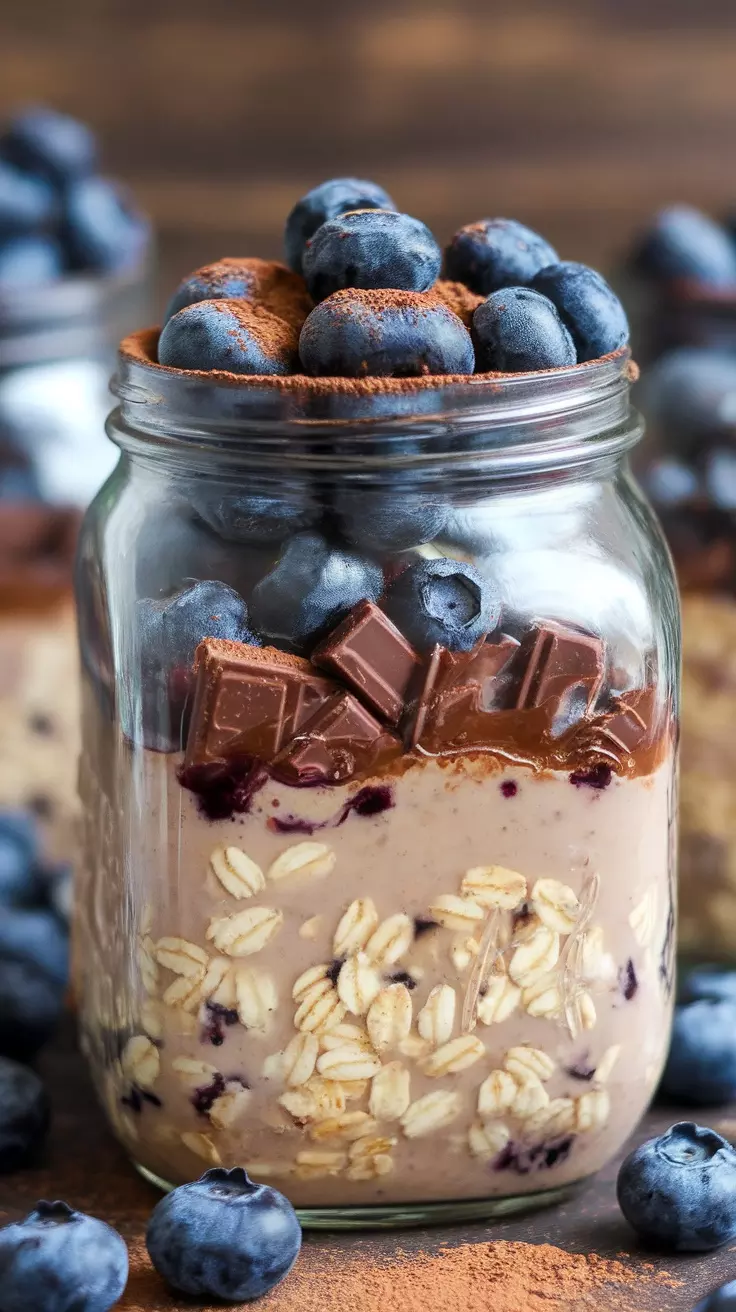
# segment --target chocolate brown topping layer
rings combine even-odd
[[[587,713],[593,705],[602,686],[604,675],[604,653],[602,641],[594,636],[553,623],[545,623],[536,627],[523,640],[518,657],[519,666],[524,669],[515,703],[519,709],[538,707],[554,699],[558,702],[565,696],[570,697],[578,692],[583,710]]]
[[[369,775],[379,771],[402,753],[402,744],[398,737],[385,730],[384,726],[350,693],[342,692],[337,694],[303,726],[302,730],[273,762],[272,769],[277,778],[301,786],[316,784],[341,784],[359,775]]]
[[[400,719],[411,682],[421,665],[420,657],[384,612],[372,602],[366,601],[356,606],[339,626],[312,653],[312,662],[341,678],[382,718],[395,726]]]
[[[189,766],[246,756],[270,762],[301,727],[336,691],[336,684],[316,672],[309,662],[273,648],[261,648],[220,639],[204,639],[196,653],[197,683],[185,764]]]

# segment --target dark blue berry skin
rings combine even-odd
[[[216,580],[203,580],[195,583],[163,599],[140,598],[136,604],[136,625],[140,646],[140,660],[143,694],[141,706],[122,707],[125,730],[133,740],[140,739],[154,750],[171,750],[173,745],[181,745],[184,709],[194,684],[193,664],[196,648],[205,636],[259,645],[250,624],[246,602],[233,589]]]
[[[693,1312],[736,1312],[736,1281],[730,1281],[710,1293],[705,1299],[700,1301],[693,1310]]]
[[[316,231],[326,222],[348,211],[374,209],[390,210],[395,208],[392,198],[378,185],[370,181],[347,177],[331,179],[314,188],[299,200],[287,218],[285,233],[285,247],[287,262],[296,273],[302,273],[302,260],[306,244]]]
[[[17,909],[3,908],[0,914],[0,962],[15,961],[28,964],[46,976],[62,991],[66,987],[69,970],[69,947],[67,933],[57,917],[50,911],[43,909]]]
[[[50,1102],[44,1086],[38,1076],[27,1067],[6,1058],[0,1058],[0,1173],[11,1172],[28,1163],[34,1159],[46,1136],[50,1118]],[[2,1294],[0,1290],[0,1305],[2,1300]]]
[[[38,851],[38,833],[35,818],[28,811],[0,811],[0,907],[29,907],[39,901],[41,887],[37,871]]]
[[[212,500],[195,499],[196,514],[224,540],[264,546],[279,545],[288,537],[311,528],[318,522],[320,515],[318,508],[303,496],[292,495],[287,499],[272,495],[255,494],[248,496],[226,496]]]
[[[303,257],[303,271],[309,293],[317,303],[337,291],[347,288],[374,289],[395,289],[418,292],[426,291],[434,284],[440,272],[441,251],[430,231],[421,221],[396,211],[371,209],[343,214],[323,224],[309,241]]]
[[[642,476],[641,481],[649,497],[656,507],[673,508],[689,501],[698,493],[700,484],[697,474],[687,465],[673,458],[663,458],[652,463]]]
[[[477,293],[485,296],[504,287],[529,284],[540,270],[558,261],[558,253],[545,239],[516,220],[497,218],[481,220],[465,226],[456,232],[445,252],[445,275],[449,279],[461,282]]]
[[[716,1132],[688,1121],[673,1125],[663,1136],[649,1140],[630,1154],[620,1168],[617,1184],[618,1203],[627,1221],[641,1237],[668,1250],[686,1252],[709,1251],[736,1237],[736,1150]]]
[[[552,301],[526,287],[509,287],[490,294],[474,313],[472,334],[478,371],[497,371],[513,373],[553,368],[577,363],[576,348]]]
[[[251,1182],[242,1167],[229,1170],[218,1168],[206,1172],[199,1180],[176,1189],[156,1205],[147,1229],[146,1241],[151,1261],[158,1272],[176,1291],[195,1297],[238,1303],[260,1298],[282,1280],[293,1267],[301,1248],[301,1229],[293,1208],[284,1196],[272,1188]]]
[[[12,238],[0,245],[0,288],[19,288],[42,285],[53,281],[61,276],[63,269],[61,250],[55,241],[45,236],[24,236]]]
[[[616,350],[625,345],[629,338],[629,326],[625,311],[619,299],[599,273],[588,266],[573,262],[562,262],[546,268],[536,275],[532,283],[534,289],[550,299],[556,307],[575,344],[579,363],[593,360]]]
[[[702,966],[691,969],[679,984],[679,1000],[684,1003],[703,1000],[710,1001],[730,1001],[736,1004],[736,971],[729,971],[713,966]]]
[[[5,235],[16,232],[25,232],[39,227],[50,219],[55,210],[55,195],[52,187],[42,179],[26,174],[0,159],[0,234]]]
[[[252,594],[250,608],[251,622],[265,642],[299,654],[310,651],[321,636],[340,622],[355,604],[364,599],[377,600],[383,588],[382,570],[373,561],[331,544],[318,533],[304,533],[296,535],[287,542],[274,569],[257,584]]]
[[[22,169],[49,179],[58,184],[89,175],[96,168],[97,148],[94,135],[86,125],[70,117],[42,107],[28,109],[15,117],[0,142],[0,155]]]
[[[181,282],[168,303],[164,316],[164,324],[183,308],[202,301],[223,299],[227,300],[248,297],[252,284],[252,278],[247,277],[242,268],[222,262],[215,277],[210,272],[211,266],[206,266],[206,270],[199,270]]]
[[[452,651],[468,651],[485,635],[495,629],[500,617],[500,596],[472,565],[447,558],[425,560],[421,559],[400,574],[389,586],[382,607],[399,629],[419,651],[429,651],[437,642]]]
[[[711,441],[720,437],[724,445],[728,443],[732,424],[732,399],[736,392],[736,358],[723,350],[685,347],[669,352],[654,364],[644,377],[642,386],[641,407],[650,423],[656,423],[666,437],[668,449],[687,459],[694,455],[705,439]]]
[[[63,1008],[64,992],[58,982],[27,960],[0,957],[0,1055],[26,1062],[31,1061],[53,1035],[59,1023]]]
[[[666,1096],[696,1106],[717,1106],[727,1101],[736,1094],[736,999],[720,1001],[705,999],[676,1007],[670,1049],[660,1088]]]
[[[67,189],[64,200],[64,236],[73,269],[113,272],[133,267],[142,259],[150,238],[150,229],[146,220],[136,209],[124,188],[107,178],[94,177],[81,180]]]
[[[395,488],[391,490],[345,488],[336,495],[333,507],[336,520],[342,537],[353,546],[376,553],[388,553],[405,550],[434,540],[441,535],[449,513],[448,505],[435,495],[421,490],[415,484],[410,487],[398,479]]]
[[[39,1202],[25,1220],[0,1229],[0,1312],[88,1312],[108,1312],[123,1294],[128,1278],[128,1252],[122,1237],[111,1227],[97,1219],[75,1211],[62,1202]]]
[[[402,377],[432,375],[472,374],[474,367],[474,353],[471,338],[461,321],[444,305],[428,301],[414,293],[347,290],[337,293],[316,307],[307,318],[300,336],[299,350],[304,372],[316,376],[373,377]]]
[[[296,337],[286,324],[261,307],[232,300],[213,300],[194,303],[177,312],[165,325],[159,338],[158,355],[159,363],[181,369],[204,371],[218,370],[243,375],[284,375],[290,373],[296,357]]]
[[[736,284],[736,243],[725,229],[701,211],[686,205],[676,205],[662,210],[655,218],[643,237],[634,257],[634,266],[638,272],[659,280],[689,280],[716,287],[725,287]]]

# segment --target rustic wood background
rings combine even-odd
[[[0,7],[0,111],[38,97],[89,120],[104,137],[106,166],[130,179],[160,226],[167,278],[222,253],[278,254],[284,214],[301,191],[332,173],[351,171],[383,181],[404,208],[423,217],[443,240],[461,223],[491,212],[514,215],[543,230],[562,251],[610,269],[633,228],[660,202],[682,197],[719,212],[736,202],[736,7],[731,0],[438,0],[271,0],[2,0]]]

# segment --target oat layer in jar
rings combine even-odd
[[[110,434],[122,449],[121,465],[86,517],[77,569],[84,684],[82,784],[87,856],[77,895],[81,1012],[85,1050],[114,1130],[143,1174],[165,1186],[190,1179],[208,1164],[240,1165],[283,1190],[310,1222],[337,1224],[500,1213],[560,1197],[617,1153],[651,1098],[666,1049],[672,989],[674,798],[678,652],[677,596],[665,547],[625,459],[640,430],[628,403],[628,354],[542,374],[491,380],[226,380],[157,366],[151,334],[123,343]]]

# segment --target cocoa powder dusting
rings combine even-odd
[[[434,297],[446,305],[463,323],[465,327],[470,330],[474,312],[484,299],[481,295],[474,293],[465,284],[455,281],[439,279],[428,292],[423,294],[427,297]]]
[[[353,1252],[329,1250],[317,1243],[307,1243],[295,1268],[285,1281],[256,1305],[266,1312],[588,1312],[635,1312],[642,1307],[641,1293],[645,1287],[658,1287],[658,1312],[667,1312],[672,1305],[665,1291],[680,1289],[684,1283],[644,1262],[634,1268],[618,1260],[567,1252],[553,1245],[503,1241],[444,1247],[432,1254],[396,1252],[377,1263],[363,1247],[364,1241],[357,1241]],[[131,1275],[128,1289],[119,1306],[120,1312],[174,1312],[182,1305],[167,1293],[161,1280],[151,1268],[143,1243],[131,1248]],[[200,1312],[216,1312],[215,1307],[198,1305]]]

